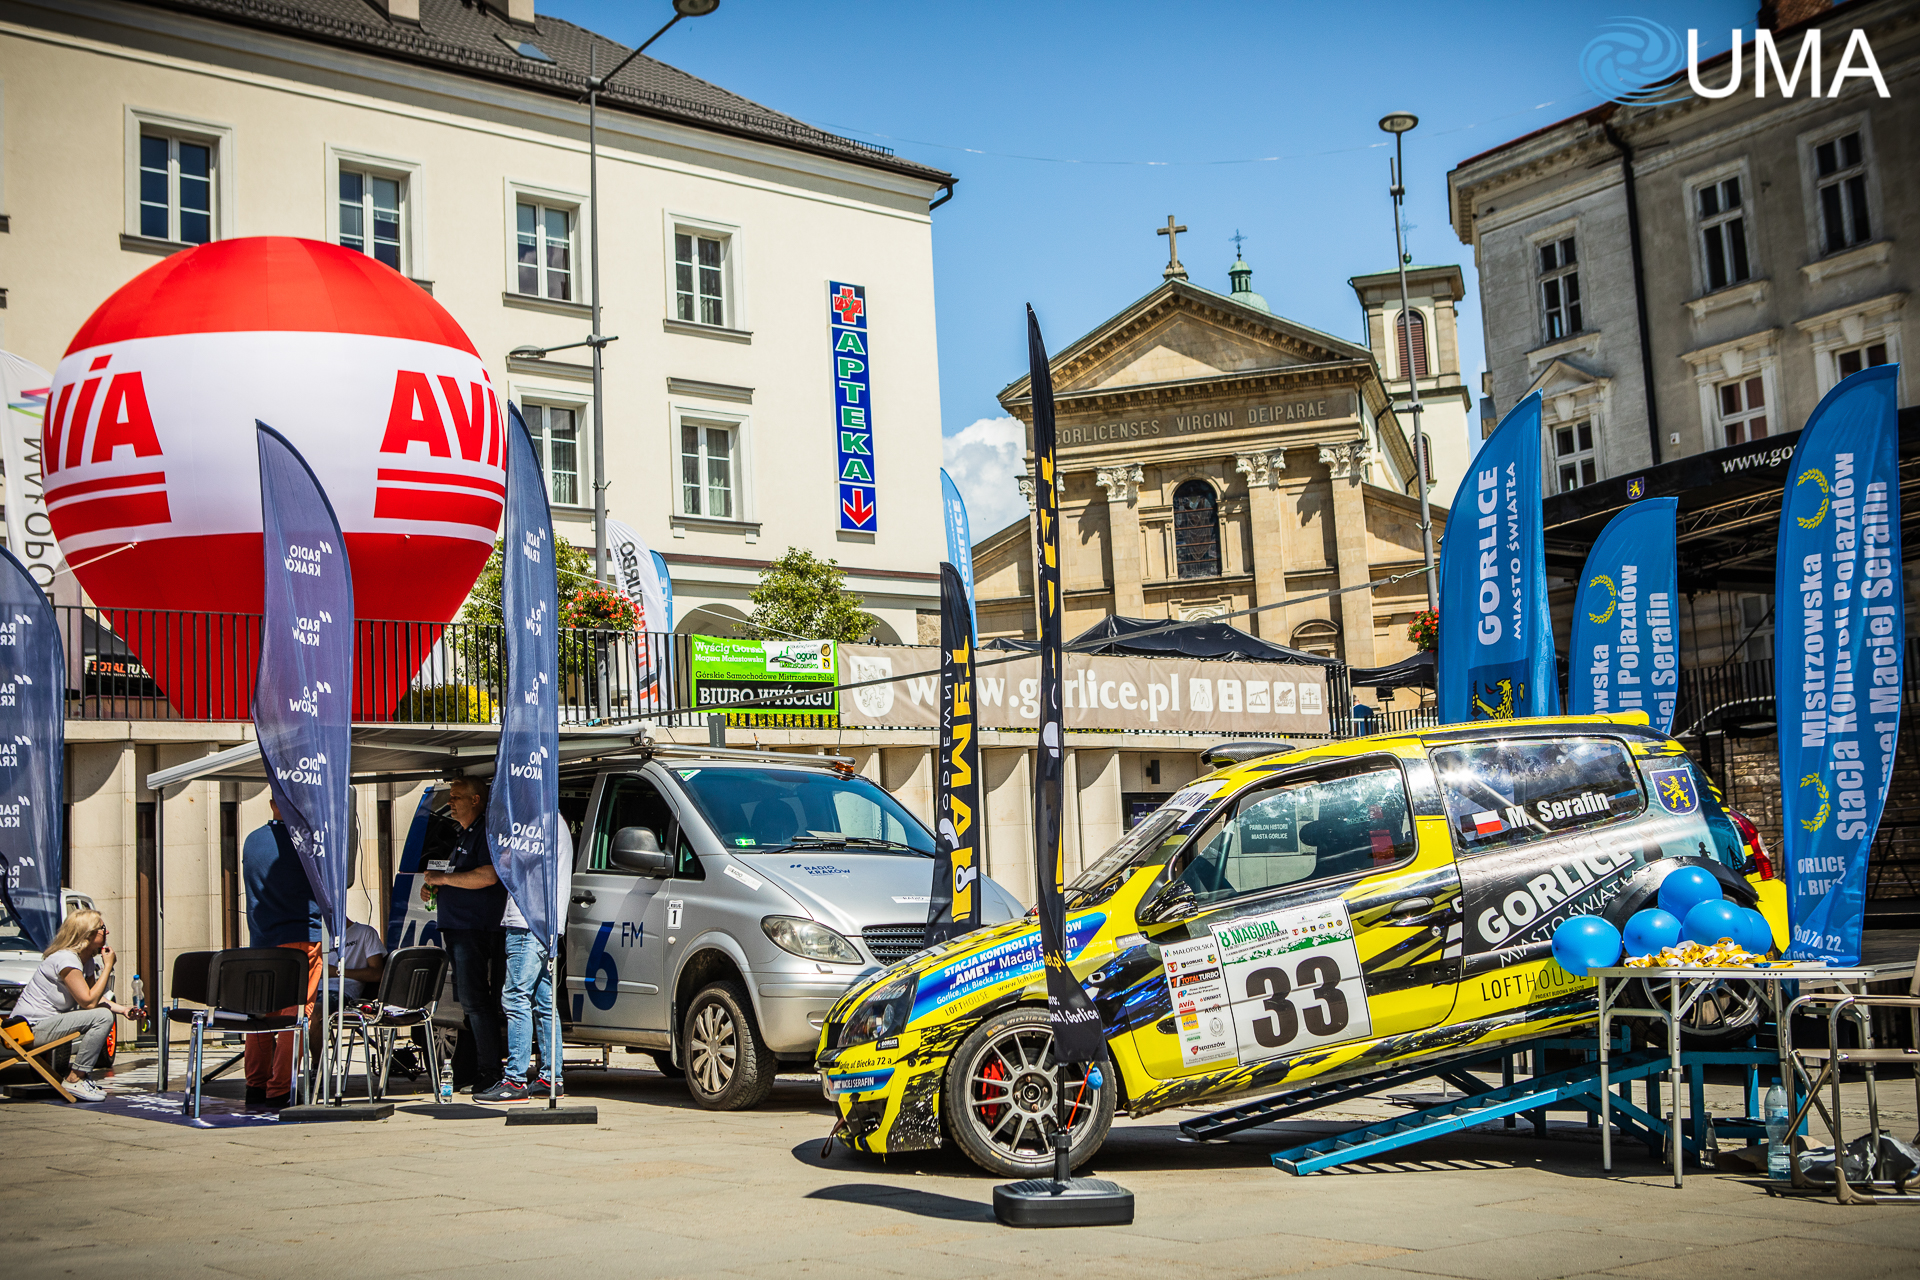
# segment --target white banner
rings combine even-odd
[[[12,353],[0,352],[0,399],[4,400],[4,437],[0,439],[0,468],[4,468],[7,546],[42,589],[51,595],[57,587],[65,587],[71,596],[78,597],[70,578],[55,581],[66,567],[49,519],[44,493],[41,455],[44,413],[52,380],[50,373]]]

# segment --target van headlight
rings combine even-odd
[[[910,1017],[917,988],[917,975],[907,973],[881,983],[864,997],[842,1026],[835,1048],[844,1049],[900,1035]]]
[[[861,963],[861,956],[849,940],[840,934],[812,920],[781,916],[768,916],[760,922],[764,932],[775,945],[792,954],[814,961],[853,964]]]

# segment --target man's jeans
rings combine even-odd
[[[554,1042],[555,1020],[552,989],[544,950],[528,929],[506,928],[507,978],[502,998],[507,1024],[507,1078],[526,1084],[536,1028],[543,1071],[557,1082],[560,1078],[562,1055]]]
[[[441,931],[442,942],[449,953],[456,997],[463,1009],[475,1053],[475,1091],[491,1088],[500,1078],[502,1054],[502,986],[505,972],[504,935],[500,930],[448,929]]]

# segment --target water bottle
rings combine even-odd
[[[438,1100],[441,1105],[452,1105],[454,1094],[451,1078],[451,1071],[449,1067],[443,1067],[438,1084]],[[428,1034],[432,1034],[431,1028]]]
[[[1771,1180],[1791,1180],[1791,1161],[1788,1106],[1786,1093],[1779,1081],[1775,1078],[1766,1094],[1762,1105],[1768,1140],[1768,1175]]]

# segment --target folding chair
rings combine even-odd
[[[60,1079],[40,1063],[40,1057],[79,1037],[83,1032],[76,1031],[44,1044],[37,1044],[25,1017],[9,1016],[0,1025],[0,1043],[8,1052],[8,1060],[24,1063],[37,1073],[69,1103],[77,1101]]]
[[[184,953],[176,959],[171,990],[175,1003],[165,1011],[169,1021],[192,1026],[188,1072],[192,1085],[183,1103],[183,1114],[198,1118],[201,1111],[204,1035],[209,1029],[240,1036],[297,1032],[293,1089],[297,1097],[305,1093],[306,985],[309,961],[304,951],[275,947]],[[205,1006],[191,1009],[180,1007],[183,999]],[[294,1007],[294,1015],[282,1015],[278,1010]]]
[[[437,1048],[430,1028],[450,959],[446,950],[428,945],[401,949],[389,956],[375,1000],[369,1005],[345,1008],[342,1015],[347,1039],[340,1060],[340,1092],[344,1091],[356,1037],[362,1048],[369,1102],[383,1098],[399,1030],[427,1026],[426,1046],[430,1083],[436,1087],[439,1077]],[[379,1055],[379,1069],[376,1077],[374,1055]]]
[[[1866,1194],[1852,1189],[1844,1171],[1845,1140],[1842,1133],[1841,1068],[1848,1065],[1861,1065],[1869,1082],[1870,1158],[1867,1184],[1889,1180],[1877,1177],[1879,1117],[1874,1078],[1875,1066],[1888,1064],[1905,1065],[1914,1070],[1916,1105],[1920,1107],[1920,959],[1918,955],[1907,996],[1854,995],[1842,990],[1807,992],[1793,1001],[1781,1023],[1788,1053],[1798,1073],[1809,1081],[1807,1095],[1789,1129],[1794,1133],[1810,1107],[1819,1106],[1819,1095],[1823,1085],[1831,1088],[1832,1110],[1820,1107],[1834,1138],[1836,1195],[1843,1204],[1899,1200],[1920,1203],[1920,1195],[1908,1194],[1904,1180],[1896,1183],[1896,1195]],[[1871,1024],[1867,1011],[1874,1008],[1905,1009],[1909,1012],[1912,1047],[1872,1048]],[[1805,1006],[1826,1011],[1829,1035],[1826,1047],[1803,1047],[1792,1044],[1792,1014]],[[1839,1044],[1842,1014],[1851,1017],[1859,1029],[1864,1047],[1846,1047]],[[1820,1067],[1817,1077],[1809,1068],[1814,1063]]]

